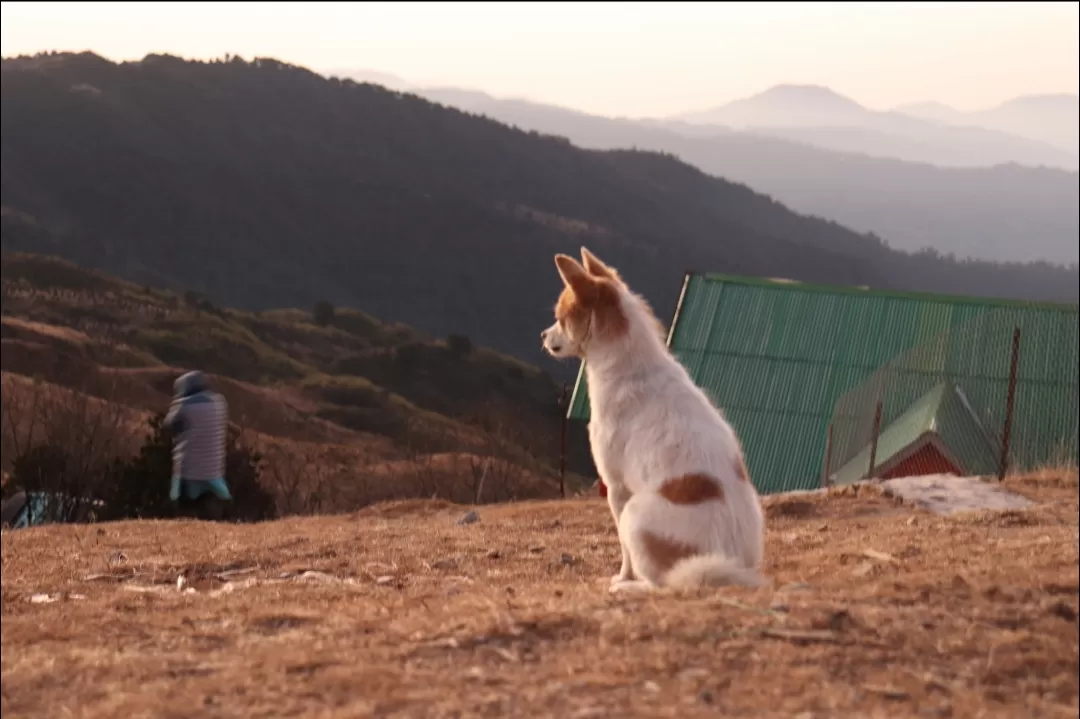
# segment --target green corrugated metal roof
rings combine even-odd
[[[893,460],[929,435],[936,435],[961,470],[975,475],[996,474],[1000,450],[996,442],[969,408],[962,390],[951,382],[939,382],[894,421],[882,429],[878,440],[874,462],[879,470],[889,466]],[[849,484],[865,478],[869,470],[870,458],[873,449],[872,443],[865,446],[856,457],[835,472],[832,479],[835,484]]]
[[[1071,452],[1076,452],[1077,306],[887,291],[721,275],[689,275],[667,343],[698,385],[722,408],[743,441],[753,480],[763,494],[819,486],[828,427],[837,399],[901,352],[987,313],[1025,328],[1017,398],[1017,420],[1054,425],[1072,422]],[[1009,347],[972,346],[941,354],[938,364],[968,378],[963,385],[972,392],[980,391],[971,384],[999,384],[1008,375]],[[588,396],[582,367],[568,413],[571,419],[588,420]],[[907,405],[927,390],[923,387],[907,401]],[[925,366],[921,371],[933,373],[937,368]]]
[[[934,389],[924,395],[892,423],[882,428],[876,449],[875,466],[880,467],[918,441],[927,433],[934,430],[935,418],[941,405],[946,389],[945,383],[939,383]],[[870,457],[873,449],[872,440],[850,461],[837,470],[831,480],[837,484],[847,484],[864,479],[869,471]]]
[[[937,412],[933,429],[948,449],[952,457],[959,461],[960,468],[968,474],[986,476],[996,474],[999,468],[1001,448],[996,435],[985,426],[969,404],[964,391],[961,387],[950,383],[942,399],[942,403]]]

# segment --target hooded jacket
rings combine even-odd
[[[186,480],[209,480],[224,478],[228,421],[227,401],[219,394],[209,390],[205,376],[200,371],[192,371],[181,376],[175,383],[175,395],[163,424],[173,435],[173,476]]]

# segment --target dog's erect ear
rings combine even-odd
[[[579,296],[587,297],[594,288],[596,282],[576,260],[566,255],[558,254],[555,258],[555,263],[565,284]]]
[[[619,281],[618,274],[611,268],[606,265],[588,250],[584,245],[581,249],[581,254],[584,268],[591,276]]]

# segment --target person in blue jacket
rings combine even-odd
[[[164,427],[173,434],[173,465],[169,497],[171,501],[194,505],[196,515],[211,519],[221,519],[232,498],[225,477],[228,428],[228,412],[227,403],[223,396],[209,389],[206,377],[201,371],[189,371],[176,380],[174,398],[163,422]]]

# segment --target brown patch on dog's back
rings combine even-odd
[[[666,573],[678,562],[683,559],[694,556],[700,553],[697,549],[685,543],[663,537],[646,530],[641,530],[642,547],[656,568],[662,573]]]
[[[723,501],[724,497],[723,489],[718,480],[710,475],[699,473],[693,473],[666,480],[659,488],[659,494],[674,504],[683,505],[694,505],[713,500]]]

